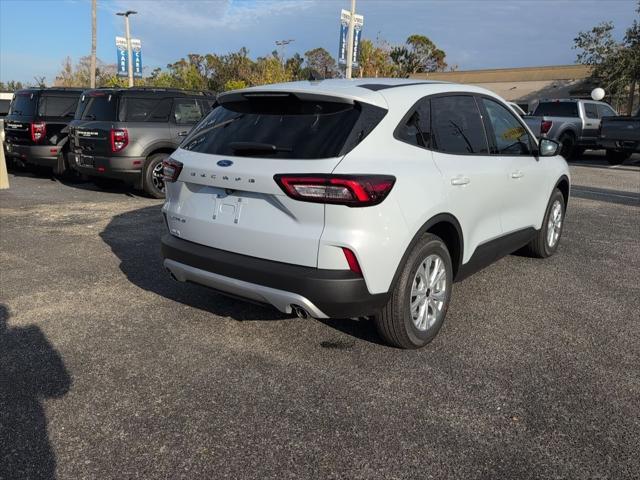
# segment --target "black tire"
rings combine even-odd
[[[414,349],[422,347],[429,343],[436,336],[444,321],[449,304],[452,289],[453,273],[451,257],[445,243],[438,237],[431,234],[425,234],[412,249],[392,290],[390,298],[379,314],[374,317],[374,321],[379,334],[386,343],[399,348]],[[434,287],[433,295],[444,292],[443,303],[435,317],[434,322],[422,330],[417,327],[412,317],[411,306],[412,295],[412,291],[418,270],[432,254],[439,257],[444,266],[446,274],[444,288],[436,292]],[[426,289],[426,296],[430,294],[430,289]],[[426,306],[427,312],[432,307]]]
[[[623,163],[623,162],[631,157],[631,152],[627,152],[615,150],[606,150],[606,158],[608,163],[612,165],[618,165]]]
[[[166,153],[158,153],[148,157],[143,170],[143,179],[142,184],[144,192],[148,195],[154,198],[165,198],[164,185],[164,181],[158,177],[158,170],[161,176],[161,163],[170,156]]]
[[[562,231],[564,224],[566,209],[565,201],[561,191],[556,188],[553,192],[551,196],[546,209],[542,227],[536,234],[535,238],[525,247],[526,253],[533,257],[540,258],[545,258],[549,257],[555,253],[561,240]],[[559,201],[561,214],[559,229],[557,239],[551,244],[549,239],[550,219],[555,206]]]
[[[560,147],[560,154],[568,161],[574,158],[574,154],[576,141],[575,136],[570,132],[566,132],[561,135],[559,139]]]

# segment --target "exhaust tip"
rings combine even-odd
[[[298,305],[291,305],[291,308],[298,318],[304,319],[308,319],[310,316],[308,312],[305,309]]]
[[[165,269],[169,275],[170,275],[173,280],[178,281],[180,281],[179,280],[169,268],[165,268]]]

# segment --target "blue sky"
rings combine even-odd
[[[425,34],[446,51],[448,63],[466,69],[547,65],[574,63],[576,52],[570,48],[577,31],[588,29],[603,20],[614,21],[618,38],[635,16],[636,0],[357,0],[357,11],[365,16],[363,37],[374,39],[378,37],[394,44],[403,42],[412,33]],[[246,46],[252,57],[269,54],[275,47],[274,41],[280,39],[296,39],[288,48],[287,54],[322,46],[336,57],[338,46],[339,9],[349,8],[350,0],[187,0],[180,2],[165,0],[98,0],[98,57],[108,63],[115,63],[116,55],[114,37],[123,33],[123,20],[114,13],[125,8],[140,12],[132,18],[132,36],[142,39],[144,67],[161,67],[189,53],[224,53]],[[74,61],[90,52],[90,0],[0,0],[0,80],[33,81],[34,75],[45,75],[47,82],[52,82],[64,58],[69,55]]]

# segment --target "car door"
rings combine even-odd
[[[480,96],[479,100],[485,113],[484,117],[493,156],[499,159],[506,183],[503,193],[504,202],[501,206],[501,223],[505,235],[528,228],[539,228],[539,223],[545,210],[549,192],[542,187],[547,184],[545,178],[544,159],[540,159],[535,156],[535,142],[521,121],[498,100]]]
[[[462,263],[467,261],[479,245],[502,235],[500,212],[505,199],[504,191],[507,183],[504,166],[500,158],[489,154],[489,148],[481,114],[473,95],[456,94],[431,97],[431,146],[436,164],[442,175],[449,205],[450,211],[458,220],[463,230],[465,249]]]
[[[592,102],[583,102],[584,117],[583,126],[582,139],[592,143],[598,135],[600,124],[600,117],[597,108],[597,104]]]
[[[196,123],[203,117],[203,104],[195,98],[185,97],[174,99],[171,129],[173,138],[178,146],[188,134]]]

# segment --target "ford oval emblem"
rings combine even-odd
[[[232,165],[234,163],[230,160],[221,160],[217,162],[217,165],[221,167],[227,167]]]

